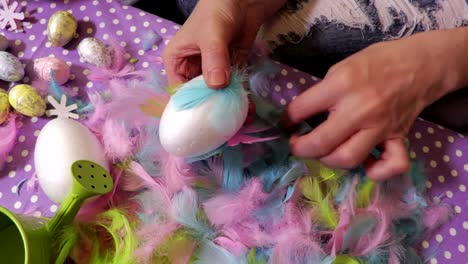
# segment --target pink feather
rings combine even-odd
[[[324,253],[317,242],[313,240],[313,236],[310,234],[291,231],[293,232],[287,232],[280,236],[273,250],[271,258],[269,263],[276,264],[285,264],[308,263],[321,263]]]
[[[12,114],[11,114],[5,126],[0,126],[0,171],[3,169],[4,163],[6,160],[8,155],[11,151],[13,148],[16,141],[17,131],[16,120],[16,116]]]
[[[191,185],[194,179],[193,173],[189,164],[187,164],[183,158],[177,157],[161,150],[160,157],[162,161],[162,168],[161,166],[162,175],[164,179],[164,183],[169,193],[172,194],[177,192],[181,190],[185,187]]]
[[[107,119],[104,123],[102,130],[102,139],[105,151],[107,158],[113,161],[122,160],[126,158],[131,156],[132,152],[135,148],[136,140],[132,138],[122,124],[117,121],[113,119]]]
[[[434,205],[429,207],[424,210],[422,220],[423,218],[423,224],[426,229],[430,232],[435,230],[435,229],[440,227],[443,224],[449,221],[449,220],[453,215],[453,209],[450,205],[446,204],[440,204],[438,205]]]
[[[236,256],[240,256],[244,255],[248,253],[248,248],[242,243],[238,239],[234,241],[229,238],[225,237],[219,237],[214,240],[216,244],[227,250]]]
[[[218,226],[229,226],[239,222],[248,217],[257,208],[258,208],[267,196],[263,191],[261,182],[257,179],[255,179],[245,185],[245,187],[238,193],[233,194],[229,193],[218,195],[204,203],[204,209],[211,223]]]
[[[240,129],[228,142],[228,146],[235,146],[241,144],[251,144],[263,142],[278,139],[279,137],[280,136],[264,137],[266,138],[257,137],[249,135],[248,134],[263,132],[270,129],[270,127],[254,125],[249,125]]]

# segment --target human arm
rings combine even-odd
[[[369,177],[379,181],[407,171],[409,165],[404,139],[414,121],[423,109],[446,94],[461,88],[468,86],[468,54],[466,50],[468,43],[468,28],[420,33],[404,39],[379,43],[357,53],[332,67],[322,82],[300,95],[289,105],[287,115],[291,123],[298,123],[320,112],[329,111],[328,119],[307,135],[292,137],[291,142],[292,152],[299,156],[319,159],[330,166],[344,168],[352,168],[364,162]],[[369,154],[375,146],[381,147],[382,153],[380,160],[369,159]]]
[[[189,18],[170,42],[163,55],[165,66],[170,84],[177,84],[185,82],[199,74],[203,74],[209,86],[215,88],[222,88],[228,84],[230,72],[230,65],[235,64],[243,64],[253,44],[260,27],[265,21],[284,5],[287,0],[200,0]]]

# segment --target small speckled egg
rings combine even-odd
[[[16,82],[20,80],[24,77],[24,68],[22,64],[17,57],[16,57],[10,53],[4,51],[0,51],[0,80],[3,80],[9,82]]]
[[[7,49],[8,47],[8,39],[4,36],[0,34],[0,51],[3,51]]]
[[[24,84],[20,84],[12,88],[9,93],[9,102],[12,107],[18,112],[24,115],[32,117],[38,117],[44,115],[46,108],[46,104],[44,100],[38,93],[35,88],[29,85]]]
[[[64,61],[54,57],[47,57],[34,60],[34,70],[38,77],[43,80],[50,81],[51,79],[51,70],[53,70],[55,79],[58,84],[61,85],[67,82],[70,77],[70,67]]]
[[[51,16],[48,23],[47,30],[48,39],[52,45],[60,47],[65,45],[75,36],[77,28],[77,22],[73,15],[66,11],[58,11]]]
[[[86,63],[100,67],[104,67],[106,68],[110,67],[112,62],[111,59],[111,54],[109,50],[103,42],[95,38],[84,38],[80,43],[77,49],[80,56]]]
[[[0,90],[0,125],[4,123],[7,119],[9,115],[10,109],[10,105],[8,99],[8,95],[5,90],[1,89]]]

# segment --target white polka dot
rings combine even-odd
[[[159,18],[155,20],[159,23],[162,23],[163,21],[163,20]]]
[[[453,192],[449,190],[445,192],[447,193],[446,194],[448,198],[452,198],[453,196]]]
[[[98,0],[94,0],[93,2],[93,6],[94,4],[95,6],[99,4],[99,1]]]
[[[298,97],[297,96],[293,96],[291,100],[293,101],[294,100]]]
[[[120,23],[121,22],[117,19],[115,19],[111,22],[114,22],[112,23],[116,25]]]
[[[76,79],[76,75],[75,74],[71,74],[70,76],[70,80],[75,80]],[[72,63],[71,62],[67,62],[67,65],[72,66]]]
[[[87,81],[86,87],[88,88],[92,88],[93,86],[93,82],[89,81],[88,83]]]
[[[165,39],[167,40],[164,40],[165,45],[168,45],[170,41],[170,39]]]
[[[457,157],[462,157],[463,154],[461,150],[456,150],[455,154],[456,154]]]
[[[432,187],[432,183],[430,181],[426,181],[426,184],[425,184],[428,189],[430,189]]]
[[[426,249],[429,248],[429,242],[427,241],[423,241],[422,243],[422,247]]]
[[[440,243],[441,241],[442,243],[443,239],[442,235],[438,234],[436,236],[436,241]]]
[[[51,7],[52,9],[56,7],[56,3],[51,3],[50,5],[50,9]]]
[[[448,136],[447,138],[448,142],[453,143],[454,141],[454,137],[452,136]]]
[[[443,175],[439,175],[441,176],[438,176],[438,181],[442,183],[445,182],[445,177]]]
[[[19,4],[22,6],[26,6],[27,4],[27,2],[25,1],[23,1]]]
[[[24,142],[26,138],[24,137],[26,136],[23,135],[19,136],[18,141],[20,142]]]
[[[281,71],[281,75],[286,76],[288,75],[288,71],[286,69],[282,69]]]
[[[90,18],[87,16],[86,15],[83,19],[83,21],[88,22],[89,22]]]
[[[462,253],[464,253],[466,249],[466,247],[464,245],[460,244],[458,246],[458,251]]]
[[[10,178],[14,178],[16,175],[16,171],[12,170],[13,171],[9,171],[8,176]]]
[[[32,195],[30,199],[30,200],[32,203],[36,203],[38,200],[38,196],[36,195]]]
[[[45,35],[43,36],[47,35],[47,30],[44,30],[42,33],[42,35]]]
[[[14,44],[17,46],[21,45],[22,41],[18,39],[16,40],[15,40]]]
[[[28,39],[31,41],[34,41],[36,37],[35,35],[30,35]]]
[[[40,211],[36,211],[33,213],[33,217],[34,217],[38,218],[42,216],[42,213]]]
[[[180,27],[179,25],[174,25],[173,28],[177,30],[181,28]]]
[[[450,157],[448,155],[444,155],[443,157],[443,161],[448,162],[450,161]]]
[[[456,229],[452,228],[449,229],[449,234],[452,236],[456,236],[457,232]]]
[[[422,136],[423,135],[419,132],[416,132],[415,134],[415,138],[420,139]]]
[[[112,0],[106,0],[107,3],[112,3]]]
[[[13,187],[12,185],[11,192],[16,194],[18,190],[18,186],[14,185]]]
[[[274,89],[276,92],[280,92],[281,91],[281,87],[279,85],[275,85],[274,88]]]
[[[167,31],[167,29],[165,28],[161,28],[160,32],[163,34],[165,34]]]
[[[52,205],[50,208],[50,212],[55,213],[57,210],[57,205]]]
[[[106,24],[104,23],[106,22],[100,22],[99,25],[100,28],[104,28]]]
[[[450,252],[449,251],[445,251],[444,253],[444,257],[447,259],[451,259],[452,256]]]
[[[67,4],[69,3],[69,0],[64,0],[64,3]]]
[[[427,131],[429,134],[433,134],[434,133],[434,129],[432,127],[428,127],[427,130]]]
[[[3,196],[3,193],[1,191],[0,194],[0,200]]]
[[[146,68],[149,67],[149,63],[147,62],[143,62],[142,65],[142,67]]]
[[[62,54],[66,56],[67,55],[69,54],[69,50],[65,49],[63,49],[62,52]]]
[[[424,153],[428,153],[430,151],[429,147],[425,146],[422,148],[422,150]]]
[[[127,14],[125,18],[127,19],[125,20],[131,20],[132,19],[132,15],[131,14]]]
[[[306,79],[304,78],[300,78],[299,80],[300,84],[304,84],[302,85],[306,84]]]
[[[21,154],[22,157],[27,157],[29,155],[29,151],[25,149],[25,150],[22,151]]]
[[[76,93],[79,92],[79,87],[76,86],[72,88],[72,91]]]
[[[464,221],[463,224],[463,228],[466,230],[468,230],[468,222],[466,221]]]
[[[8,156],[6,161],[8,162],[6,163],[11,163],[13,161],[13,157],[10,155]]]
[[[430,264],[437,264],[438,263],[436,258],[432,258],[430,261]]]
[[[14,208],[17,209],[21,208],[22,204],[20,201],[17,201],[16,203],[15,201]]]
[[[281,105],[286,105],[286,103],[287,103],[285,99],[281,99],[280,102]]]
[[[147,21],[146,20],[143,24],[144,27],[149,27],[150,23]]]
[[[89,74],[89,70],[88,69],[84,69],[83,72],[83,73],[85,76]]]
[[[52,46],[51,42],[47,41],[49,42],[46,42],[45,46],[48,48],[50,48]]]
[[[122,30],[118,30],[117,32],[116,30],[116,35],[121,36],[123,35],[123,31]]]
[[[439,141],[435,141],[434,144],[437,148],[441,148],[442,147],[442,143]]]
[[[35,46],[31,48],[31,51],[34,52],[37,50],[37,47]]]
[[[460,214],[462,210],[460,206],[456,205],[455,207],[454,205],[454,211],[459,214]]]
[[[93,29],[92,28],[88,28],[86,31],[87,34],[92,34],[93,33]]]
[[[124,54],[124,58],[128,60],[129,58],[130,60],[131,56],[129,53],[125,53],[127,54]]]
[[[294,87],[292,83],[290,82],[288,82],[286,86],[288,89],[292,89]]]
[[[109,11],[111,13],[115,13],[116,11],[116,9],[114,8],[110,8]]]
[[[155,51],[159,49],[160,48],[156,45],[153,45],[152,48],[153,51]]]
[[[141,40],[139,38],[135,38],[134,41],[135,44],[139,44]]]
[[[458,171],[454,169],[452,171],[451,169],[451,174],[453,177],[457,177],[458,175]]]
[[[430,161],[430,165],[432,168],[436,168],[437,166],[437,162],[433,160]]]
[[[138,50],[138,55],[143,56],[145,54],[144,50]]]
[[[103,14],[102,13],[101,11],[97,11],[96,14],[97,17],[99,17]]]
[[[86,10],[86,6],[85,5],[81,5],[79,9],[81,10],[79,11],[83,11]]]
[[[126,47],[127,45],[128,44],[124,41],[121,41],[120,44],[121,47]]]
[[[466,190],[466,186],[464,184],[460,184],[459,186],[459,190],[462,192],[465,192]]]
[[[32,167],[30,164],[27,164],[24,168],[25,171],[27,172],[31,171]]]
[[[40,13],[41,13],[45,10],[41,7],[39,7],[38,9],[37,7],[37,12]]]
[[[131,26],[130,29],[131,32],[135,32],[136,31],[136,27],[135,26]]]
[[[34,136],[38,137],[40,133],[40,130],[36,130],[34,133]]]
[[[103,35],[103,39],[106,40],[110,39],[109,38],[109,35],[107,33]]]
[[[410,157],[411,159],[415,159],[417,155],[415,155],[417,154],[413,151],[410,152]]]
[[[22,58],[24,56],[24,52],[23,51],[19,51],[17,55],[17,57]]]

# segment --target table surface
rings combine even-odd
[[[112,39],[117,40],[127,51],[127,58],[133,57],[138,58],[137,69],[153,67],[165,72],[161,65],[154,64],[148,59],[148,55],[159,56],[167,43],[180,27],[173,23],[131,7],[120,5],[116,0],[54,1],[18,1],[26,14],[26,20],[31,23],[23,33],[2,32],[10,41],[10,52],[18,56],[26,67],[26,78],[22,81],[29,84],[32,80],[32,59],[50,56],[56,56],[71,65],[73,79],[65,85],[83,94],[90,88],[96,88],[99,84],[87,80],[86,76],[89,72],[87,65],[80,62],[76,46],[83,37],[96,37],[108,43]],[[425,121],[417,120],[410,132],[409,137],[411,144],[411,158],[423,160],[428,168],[429,180],[426,184],[430,195],[454,206],[455,214],[452,220],[442,228],[431,238],[423,242],[422,247],[438,251],[429,263],[446,263],[461,264],[468,263],[468,239],[464,236],[468,235],[468,195],[466,189],[468,182],[468,139],[461,135]],[[0,204],[16,213],[30,214],[36,216],[49,216],[54,214],[58,208],[38,189],[31,189],[26,186],[34,173],[34,147],[37,136],[47,120],[43,118],[22,118],[15,148],[7,159],[7,166],[0,174]],[[79,37],[63,48],[52,47],[45,34],[48,20],[52,13],[61,10],[69,10],[79,21]],[[283,106],[302,90],[319,81],[313,77],[281,64],[281,73],[271,91],[270,97]],[[153,46],[151,50],[145,52],[142,47],[142,34],[149,29],[153,29],[165,39],[161,44]]]

